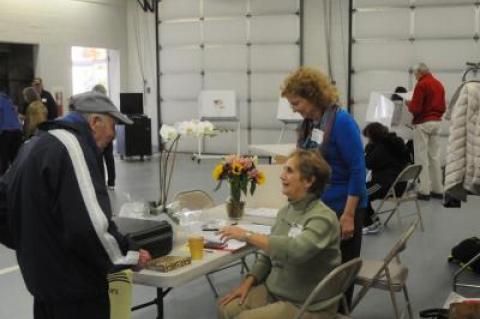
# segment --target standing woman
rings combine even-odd
[[[341,228],[341,241],[342,262],[346,262],[360,255],[362,236],[362,220],[367,201],[367,197],[365,184],[366,174],[364,151],[359,128],[350,114],[338,106],[339,95],[337,89],[323,73],[314,69],[306,67],[301,67],[287,77],[284,81],[282,89],[282,96],[288,99],[294,111],[300,113],[304,119],[298,129],[297,147],[303,149],[319,149],[332,169],[330,184],[320,198],[328,206],[335,211],[339,219]],[[350,304],[353,293],[353,285],[347,292],[347,299]]]

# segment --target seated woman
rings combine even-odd
[[[242,240],[263,250],[251,271],[238,288],[234,289],[219,301],[219,318],[253,319],[258,318],[266,319],[293,318],[315,286],[332,270],[341,263],[340,244],[340,226],[335,213],[318,199],[323,191],[330,178],[330,167],[317,151],[298,150],[291,154],[285,164],[281,175],[282,191],[289,199],[288,205],[279,210],[275,223],[269,236],[253,233],[236,226],[225,227],[220,231],[222,238]],[[324,300],[312,304],[303,318],[322,319],[336,318],[337,303],[331,304]]]
[[[365,150],[365,160],[367,169],[371,170],[372,176],[371,181],[367,182],[367,188],[368,198],[367,211],[364,217],[364,227],[363,231],[364,235],[378,233],[380,229],[380,222],[378,216],[375,215],[371,204],[373,200],[381,199],[385,197],[389,189],[399,174],[409,163],[409,154],[404,141],[393,132],[389,132],[387,127],[378,122],[374,122],[367,125],[363,130],[363,134],[368,140]],[[403,189],[396,189],[397,193],[403,191]]]

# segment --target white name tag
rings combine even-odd
[[[320,145],[321,144],[323,143],[323,139],[324,133],[322,130],[315,128],[312,130],[311,137],[312,141],[313,141]]]
[[[47,99],[45,98],[43,98],[41,99],[42,103],[46,103],[47,101]]]
[[[301,225],[295,224],[289,229],[288,236],[294,238],[301,234],[302,230],[303,232],[303,227]]]

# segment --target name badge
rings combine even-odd
[[[324,133],[322,130],[315,128],[312,130],[311,137],[312,141],[313,141],[320,145],[321,144],[323,143],[323,139]]]
[[[47,99],[45,98],[43,98],[41,99],[42,103],[46,103],[47,101]]]
[[[301,225],[295,224],[289,229],[288,236],[289,237],[294,238],[301,234],[302,230],[303,232],[303,227]]]

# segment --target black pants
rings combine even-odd
[[[97,296],[94,298],[86,300],[73,301],[45,302],[41,301],[36,298],[34,300],[34,319],[106,319],[110,319],[110,308],[108,296],[106,292],[105,295],[101,297]]]
[[[343,240],[341,241],[341,245],[342,263],[347,262],[355,258],[360,256],[362,240],[363,216],[365,212],[365,208],[357,208],[355,213],[354,224],[354,234],[351,239]],[[354,284],[348,288],[345,294],[347,300],[347,304],[350,306],[352,301],[354,289]],[[340,306],[340,312],[345,313],[342,309]]]
[[[116,176],[115,171],[115,165],[113,153],[113,142],[110,142],[105,149],[103,153],[103,156],[107,170],[107,185],[110,186],[115,186],[115,180]],[[104,175],[105,177],[105,173],[104,171]]]
[[[16,130],[12,131],[3,131],[0,135],[0,175],[3,175],[8,168],[13,162],[15,159],[19,149],[22,144],[23,135],[21,130]]]

